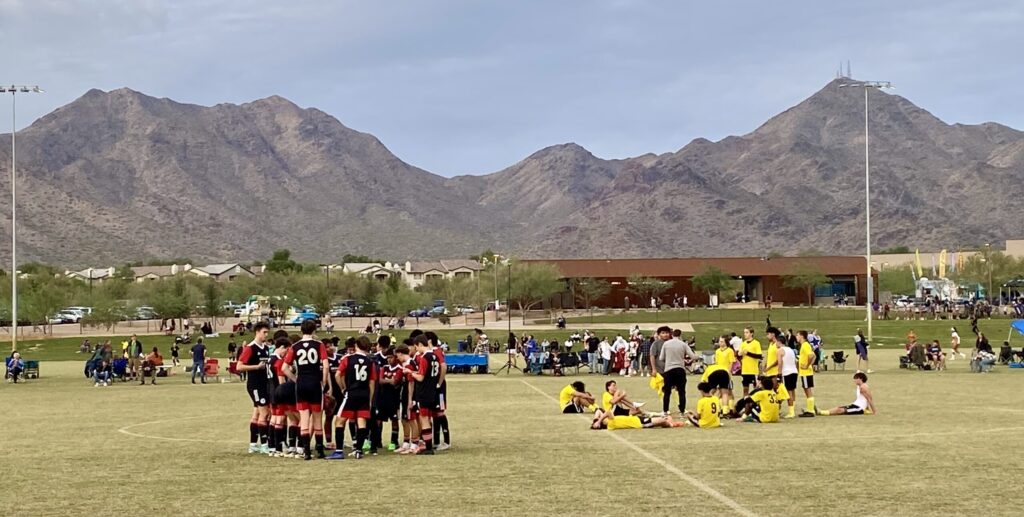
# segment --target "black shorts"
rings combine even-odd
[[[373,413],[376,419],[383,421],[398,417],[400,404],[399,401],[398,396],[394,394],[377,394]]]
[[[790,374],[783,377],[784,385],[788,391],[792,393],[797,388],[798,380],[798,374]]]
[[[298,382],[296,385],[296,402],[309,404],[322,405],[323,399],[323,389],[320,383],[304,383]]]
[[[275,390],[274,399],[274,404],[294,405],[296,401],[296,386],[294,382],[289,381],[279,385]]]
[[[810,389],[814,388],[814,375],[809,375],[807,376],[801,376],[799,377],[801,385],[804,389]]]
[[[852,404],[845,407],[845,412],[842,414],[851,415],[859,415],[864,414],[864,409],[856,405]]]
[[[710,385],[710,389],[725,389],[732,390],[732,385],[731,378],[727,370],[717,370],[709,375],[707,381]]]
[[[570,401],[563,407],[562,412],[564,414],[583,414],[586,412],[585,408],[581,407]]]
[[[752,374],[748,375],[749,374],[742,374],[742,386],[747,387],[756,384],[757,375]]]
[[[338,404],[336,414],[340,417],[347,419],[360,418],[369,418],[371,406],[369,392],[350,391],[345,393]]]
[[[272,403],[267,384],[263,383],[258,385],[247,385],[247,390],[254,407],[265,407]]]
[[[653,427],[653,425],[652,418],[648,416],[638,416],[639,419],[643,428],[648,428]]]
[[[612,408],[613,416],[629,416],[631,411],[619,405],[614,405]]]

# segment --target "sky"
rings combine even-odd
[[[0,0],[0,84],[39,84],[46,93],[18,97],[19,128],[96,87],[105,90],[126,87],[154,96],[203,105],[246,102],[276,94],[331,114],[348,127],[373,134],[402,160],[443,176],[494,173],[547,146],[574,141],[603,159],[676,151],[695,138],[718,139],[747,132],[817,91],[834,77],[840,62],[851,61],[853,78],[892,81],[898,93],[950,123],[998,122],[1024,130],[1023,71],[1018,54],[1024,45],[1024,3],[1017,0],[823,2],[599,0],[295,0],[267,2],[259,0]],[[9,127],[10,101],[0,100],[0,127]]]

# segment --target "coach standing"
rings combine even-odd
[[[686,362],[695,359],[695,355],[690,347],[678,337],[673,337],[663,343],[659,356],[664,366],[663,375],[664,379],[663,396],[663,411],[668,414],[672,388],[676,389],[678,393],[680,415],[685,411]],[[662,331],[669,332],[668,327],[661,327],[659,331],[659,336],[663,335]]]

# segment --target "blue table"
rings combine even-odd
[[[473,368],[476,367],[476,373],[486,373],[489,365],[489,358],[487,355],[467,354],[449,354],[445,356],[448,372],[453,373],[471,373]]]

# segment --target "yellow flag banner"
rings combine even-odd
[[[940,253],[939,258],[939,278],[946,278],[946,272],[948,256],[948,253],[946,249],[942,249]]]
[[[915,249],[915,258],[917,273],[919,278],[923,277],[923,270],[921,262],[920,254],[919,249]]]

